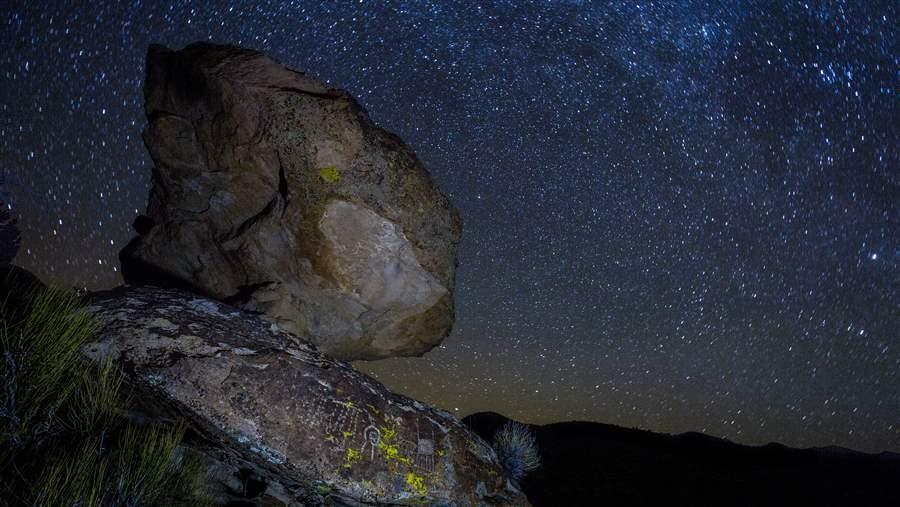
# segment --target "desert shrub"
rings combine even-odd
[[[107,467],[107,461],[101,458],[102,443],[97,439],[87,439],[72,451],[61,451],[53,454],[53,458],[38,476],[38,487],[27,496],[19,498],[20,503],[51,507],[74,506],[94,507],[102,505],[110,471]]]
[[[72,393],[70,401],[65,405],[66,411],[61,416],[61,423],[65,426],[66,430],[75,433],[96,434],[115,426],[121,416],[121,410],[120,406],[126,404],[127,398],[123,392],[123,375],[111,360],[106,360],[98,367],[83,369],[77,379],[79,387]]]
[[[0,304],[0,352],[4,366],[0,372],[0,448],[14,450],[28,444],[38,444],[58,429],[58,415],[70,396],[80,385],[73,380],[73,375],[80,371],[81,359],[79,349],[98,328],[98,323],[79,304],[71,294],[57,289],[29,288],[21,295],[23,302],[9,301],[10,293]]]
[[[494,448],[502,466],[507,472],[510,478],[517,482],[524,478],[527,474],[540,466],[540,456],[534,434],[528,427],[518,422],[510,421],[503,426],[494,436]]]
[[[106,443],[96,435],[86,438],[72,451],[64,450],[45,454],[45,467],[37,476],[36,487],[26,497],[19,500],[22,505],[58,506],[108,506],[125,507],[182,505],[201,506],[209,503],[205,490],[205,478],[203,470],[179,445],[185,432],[185,425],[179,424],[170,428],[125,426],[111,442]]]
[[[165,492],[158,502],[163,505],[169,500],[168,505],[179,505],[179,502],[195,507],[206,507],[214,505],[208,489],[208,474],[206,466],[200,456],[184,447],[179,447],[176,452],[175,460],[176,466],[175,472],[172,478],[165,483],[166,488]]]
[[[0,505],[80,507],[106,506],[207,505],[204,469],[181,445],[186,429],[183,423],[163,427],[134,425],[126,419],[128,397],[123,375],[111,361],[95,366],[82,358],[79,349],[99,328],[98,322],[87,313],[75,295],[66,291],[37,287],[9,290],[0,293],[0,480]]]
[[[117,467],[119,471],[115,486],[116,504],[125,506],[151,504],[164,495],[165,485],[174,478],[179,464],[176,459],[176,451],[185,431],[185,426],[180,424],[170,430],[166,429],[127,427],[120,435],[120,445],[117,458]]]

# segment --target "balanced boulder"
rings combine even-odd
[[[311,77],[281,65],[258,52],[230,46],[195,44],[178,51],[152,45],[148,53],[145,92],[148,126],[143,136],[154,163],[147,213],[134,223],[139,235],[119,254],[126,282],[183,287],[263,315],[272,323],[315,344],[323,352],[340,359],[371,359],[424,354],[448,336],[454,319],[453,296],[457,247],[462,229],[458,213],[437,187],[413,152],[397,137],[375,126],[362,108],[346,91],[329,89]]]

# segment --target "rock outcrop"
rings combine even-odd
[[[312,504],[527,505],[527,500],[503,474],[492,449],[453,416],[391,392],[375,380],[301,342],[260,317],[219,302],[176,289],[128,286],[92,295],[89,310],[104,323],[97,339],[83,347],[87,356],[96,361],[114,359],[141,394],[137,399],[151,417],[183,417],[220,454],[215,459],[227,470],[252,470],[269,495],[291,505]]]
[[[146,215],[134,223],[139,235],[120,254],[125,281],[180,286],[258,313],[335,357],[347,360],[422,354],[440,343],[452,327],[455,262],[461,226],[457,211],[439,190],[411,150],[397,137],[373,125],[363,108],[345,91],[330,89],[304,74],[285,67],[259,53],[230,46],[196,44],[179,51],[151,45],[147,59],[145,106],[149,124],[143,136],[155,164]]]

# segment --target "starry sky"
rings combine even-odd
[[[457,324],[443,345],[423,357],[359,364],[391,388],[455,412],[494,411],[528,422],[588,420],[665,432],[700,431],[750,445],[778,441],[795,447],[838,445],[871,452],[900,451],[900,54],[898,39],[900,8],[895,1],[724,2],[372,2],[108,1],[12,2],[0,6],[0,163],[6,199],[19,216],[25,242],[15,261],[51,283],[100,289],[121,284],[116,253],[133,235],[130,224],[146,205],[151,163],[141,139],[143,62],[148,43],[180,47],[201,39],[256,48],[357,97],[378,124],[400,135],[413,147],[465,219],[457,289]]]

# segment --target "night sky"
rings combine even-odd
[[[7,197],[19,218],[25,241],[16,262],[52,283],[96,289],[120,284],[117,253],[133,235],[130,224],[147,202],[151,163],[140,136],[145,123],[142,100],[144,56],[150,42],[179,47],[201,39],[256,48],[355,95],[379,125],[402,136],[415,150],[465,219],[457,289],[457,324],[442,346],[420,359],[398,359],[360,365],[392,388],[460,414],[489,409],[530,423],[582,419],[667,432],[699,431],[753,445],[776,440],[791,446],[839,445],[872,452],[900,449],[900,49],[897,44],[900,9],[896,1],[802,2],[533,2],[515,1],[494,4],[347,2],[176,2],[4,2],[0,10],[0,163]]]

